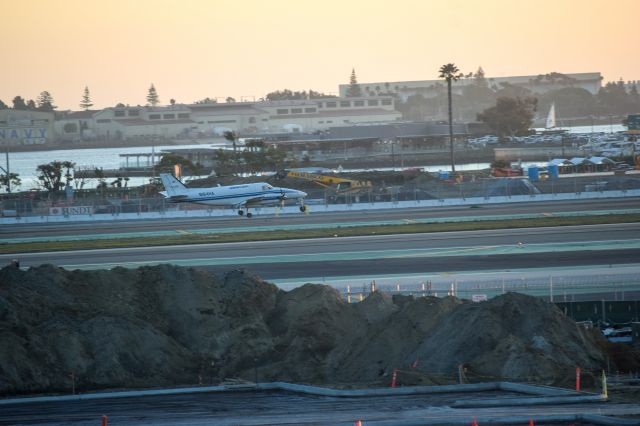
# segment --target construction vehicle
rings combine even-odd
[[[521,167],[503,168],[497,167],[495,167],[490,170],[493,177],[504,177],[523,176],[523,170]]]
[[[300,171],[287,170],[283,170],[276,175],[280,178],[292,178],[308,180],[317,184],[325,188],[334,190],[337,194],[353,194],[362,191],[371,189],[373,186],[370,181],[364,181],[347,179],[335,176],[325,175]]]

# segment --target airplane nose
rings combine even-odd
[[[307,193],[302,191],[299,191],[299,196],[303,198],[307,196]]]

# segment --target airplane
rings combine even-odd
[[[298,190],[280,187],[276,187],[264,182],[227,186],[220,186],[208,188],[188,188],[171,174],[161,172],[160,177],[166,191],[159,192],[171,202],[177,203],[188,202],[212,206],[225,207],[231,207],[238,210],[238,214],[242,216],[246,213],[246,218],[251,218],[252,214],[248,209],[263,206],[284,206],[286,200],[296,200],[300,205],[299,210],[304,213],[308,210],[303,200],[308,194]]]

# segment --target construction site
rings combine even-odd
[[[364,424],[470,424],[475,417],[478,424],[527,424],[535,418],[538,424],[640,424],[637,387],[629,387],[640,368],[639,357],[606,341],[598,330],[577,324],[551,303],[513,292],[477,304],[466,299],[390,295],[376,290],[359,303],[349,303],[335,288],[311,283],[286,292],[247,271],[237,270],[220,276],[198,269],[165,265],[135,269],[69,271],[48,265],[22,270],[10,265],[0,270],[1,327],[3,343],[0,353],[0,392],[4,397],[0,424],[13,424],[32,419],[33,407],[39,407],[39,424],[83,422],[96,415],[90,407],[117,414],[127,423],[133,421],[142,401],[148,400],[147,422],[159,424],[175,422],[177,413],[170,408],[183,399],[182,415],[191,417],[206,400],[208,415],[193,417],[219,424],[279,424],[287,416],[298,424],[341,424],[369,418]],[[349,401],[380,398],[381,411],[369,408],[365,413]],[[14,397],[38,394],[68,395],[59,399],[23,399]],[[152,389],[151,391],[104,395],[97,390]],[[229,397],[243,401],[250,412],[222,401]],[[551,413],[550,407],[572,407]],[[608,420],[597,412],[619,416]],[[312,387],[287,385],[280,382],[306,384]],[[503,407],[501,416],[489,407]],[[202,394],[185,400],[186,394]],[[327,402],[337,408],[327,411]],[[259,408],[262,400],[269,408]]]

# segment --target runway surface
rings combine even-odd
[[[309,282],[326,283],[343,290],[350,286],[360,286],[377,278],[382,285],[415,284],[431,281],[434,290],[442,291],[455,282],[470,289],[480,287],[484,281],[495,287],[495,282],[510,280],[513,288],[519,286],[512,274],[522,281],[537,282],[548,278],[553,274],[567,290],[575,283],[596,286],[605,280],[625,292],[640,291],[640,282],[633,277],[640,276],[640,224],[610,224],[602,225],[379,236],[340,237],[339,233],[333,238],[302,240],[195,245],[23,254],[0,255],[0,264],[5,264],[18,257],[23,268],[48,263],[71,269],[100,269],[121,266],[132,268],[163,263],[202,267],[219,274],[241,267],[287,289]],[[348,221],[355,222],[436,220],[474,216],[515,215],[534,212],[550,215],[564,213],[607,209],[612,212],[637,208],[638,200],[621,199],[494,205],[473,209],[466,207],[446,207],[434,209],[405,209],[275,217],[233,218],[57,224],[1,227],[0,239],[34,237],[55,239],[72,238],[90,238],[97,233],[108,236],[119,233],[177,232],[182,233],[231,227],[246,227],[246,232],[263,227],[301,225],[334,226]],[[587,271],[578,276],[568,271],[577,269]]]
[[[49,239],[53,240],[70,239],[105,238],[119,236],[170,235],[220,231],[229,232],[246,232],[261,229],[321,226],[328,227],[346,224],[362,224],[373,222],[411,223],[415,221],[430,221],[480,219],[495,216],[505,216],[506,219],[520,215],[543,214],[547,216],[560,215],[571,213],[578,214],[597,211],[612,213],[640,209],[640,201],[636,199],[602,199],[568,201],[521,203],[486,205],[475,208],[464,206],[425,208],[403,208],[383,210],[370,210],[324,213],[299,214],[275,216],[270,209],[264,209],[264,214],[257,215],[250,219],[238,216],[199,218],[114,221],[107,221],[29,224],[19,224],[0,227],[0,242],[5,242]]]
[[[218,272],[244,267],[268,279],[286,279],[300,277],[316,277],[358,275],[365,271],[369,274],[397,274],[519,268],[534,268],[585,265],[621,264],[636,263],[640,254],[640,223],[522,229],[513,229],[422,234],[372,236],[295,240],[152,247],[22,254],[0,256],[0,261],[7,262],[18,256],[22,267],[49,263],[71,269],[87,269],[110,268],[117,266],[134,267],[164,263],[171,263],[186,266],[200,266]]]

